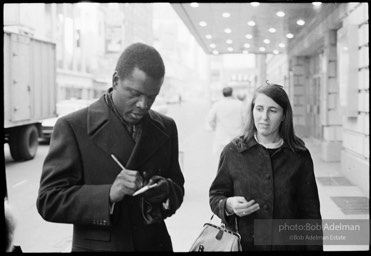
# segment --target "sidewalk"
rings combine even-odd
[[[320,157],[320,149],[321,145],[316,141],[310,139],[306,139],[305,142],[308,149],[310,150],[314,164],[314,169],[320,198],[322,219],[351,219],[355,220],[360,219],[369,219],[369,199],[358,187],[354,185],[341,174],[340,169],[341,169],[340,162],[325,162]],[[369,250],[369,246],[365,245],[325,245],[323,250],[327,251]]]
[[[180,209],[173,216],[166,220],[167,225],[172,239],[175,252],[187,252],[198,235],[204,223],[209,220],[212,214],[209,206],[208,193],[209,188],[217,170],[217,157],[212,154],[213,133],[198,128],[198,131],[190,136],[187,141],[179,143],[183,152],[183,171],[185,178],[185,196],[184,201]],[[369,219],[368,208],[368,200],[357,187],[354,186],[339,173],[340,167],[340,163],[326,163],[320,159],[320,145],[312,140],[305,140],[306,144],[310,151],[313,159],[321,205],[321,213],[323,219]],[[323,250],[328,251],[363,250],[368,250],[368,246],[325,245]],[[201,109],[198,115],[204,111]],[[356,204],[351,200],[357,200]]]

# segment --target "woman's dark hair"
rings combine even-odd
[[[162,79],[165,74],[165,67],[162,58],[158,52],[154,47],[147,45],[143,43],[134,43],[126,48],[119,58],[116,67],[116,71],[120,79],[124,79],[130,76],[135,67],[136,67],[145,73],[152,78],[156,80]]]
[[[243,137],[245,141],[249,141],[253,137],[256,130],[255,123],[254,125],[253,111],[255,103],[255,100],[258,94],[263,94],[269,97],[282,107],[283,111],[283,120],[279,128],[279,134],[282,139],[288,144],[292,151],[305,150],[305,144],[300,138],[295,135],[293,123],[293,116],[291,104],[287,94],[281,85],[267,83],[267,85],[260,86],[256,89],[252,98],[251,103],[247,111],[247,121],[243,130]]]

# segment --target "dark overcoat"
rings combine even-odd
[[[175,213],[182,203],[184,194],[184,178],[179,165],[178,156],[178,138],[176,125],[173,119],[151,110],[143,118],[143,131],[137,143],[133,141],[124,126],[108,106],[103,97],[88,107],[58,119],[51,138],[50,149],[43,166],[37,203],[37,208],[41,216],[47,221],[73,224],[73,232],[72,251],[172,251],[172,243],[164,219]],[[124,196],[123,200],[114,205],[114,212],[110,214],[109,196],[110,188],[121,169],[111,157],[112,153],[128,169],[159,175],[167,178],[170,185],[169,206],[165,208],[162,204],[152,205],[149,209],[156,213],[151,222],[146,214],[149,207],[143,207],[143,198],[139,196]]]
[[[310,153],[307,149],[293,152],[286,142],[270,156],[268,150],[253,138],[246,143],[240,136],[231,142],[222,150],[216,177],[212,183],[209,192],[211,209],[228,226],[233,229],[235,217],[237,218],[238,230],[241,235],[243,250],[304,250],[309,249],[322,250],[322,242],[316,242],[318,245],[308,246],[295,242],[289,246],[286,242],[280,243],[274,235],[279,233],[275,230],[271,230],[276,226],[271,222],[260,222],[261,226],[254,226],[254,220],[269,220],[273,219],[288,220],[298,219],[321,220],[319,197],[313,169],[313,163]],[[260,210],[244,217],[226,216],[225,209],[226,198],[233,196],[244,196],[248,202],[253,199],[260,205]],[[321,236],[323,230],[319,230],[316,235]]]

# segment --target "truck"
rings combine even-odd
[[[30,33],[8,29],[4,26],[4,81],[3,85],[4,99],[4,142],[9,144],[10,153],[14,161],[26,161],[34,158],[37,152],[39,141],[42,135],[41,121],[45,119],[57,116],[56,108],[57,98],[56,67],[56,43],[47,40],[36,38]]]

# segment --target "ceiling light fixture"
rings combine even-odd
[[[211,49],[212,48],[215,48],[217,46],[213,43],[209,45]]]
[[[226,40],[227,45],[228,44],[232,44],[233,41],[231,39],[227,39],[229,40]]]
[[[202,28],[203,27],[207,26],[207,23],[204,21],[200,21],[202,22],[199,22],[199,24]]]
[[[246,43],[244,45],[245,48],[249,48],[250,46],[250,44]]]
[[[230,33],[233,31],[229,28],[226,28],[224,31],[224,32],[229,34]]]
[[[279,55],[279,51],[277,50],[273,50],[273,53],[277,55],[278,53]]]
[[[212,39],[212,36],[209,34],[208,33],[205,37],[208,39]]]
[[[282,11],[279,11],[275,14],[279,17],[284,17],[285,15],[286,14]]]
[[[257,24],[255,22],[251,20],[251,22],[250,20],[247,24],[250,26],[254,26]]]
[[[291,33],[289,33],[285,36],[290,39],[294,37],[295,36]]]
[[[252,39],[254,37],[250,34],[246,34],[245,37],[248,39]]]
[[[216,50],[214,50],[211,52],[215,55],[216,55],[220,53]]]
[[[285,44],[284,43],[280,43],[279,46],[280,48],[284,48],[285,46]]]
[[[190,6],[194,8],[200,7],[198,6],[200,5],[196,2],[192,2],[191,4],[190,2]]]
[[[256,7],[260,5],[260,3],[258,2],[251,2],[251,4],[250,2],[251,6]]]
[[[231,52],[233,51],[233,48],[232,47],[228,47],[227,50]]]
[[[269,28],[268,32],[269,31],[271,33],[275,33],[276,31],[276,29],[274,28]]]
[[[242,50],[243,54],[248,54],[249,53],[248,50],[243,50],[243,52]]]
[[[221,15],[225,18],[227,18],[231,16],[231,14],[227,12],[225,12]]]
[[[321,6],[322,2],[312,2],[312,4],[316,7]]]
[[[299,21],[298,19],[296,23],[301,26],[303,26],[305,23],[305,21],[301,19],[299,19]]]
[[[259,50],[263,52],[266,50],[265,47],[259,47]]]
[[[269,39],[265,39],[262,41],[266,44],[269,44],[270,42],[270,40]]]

